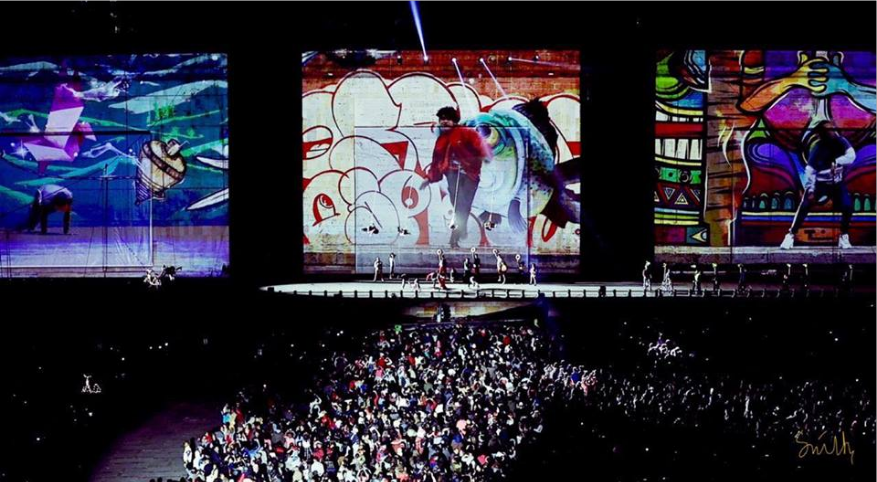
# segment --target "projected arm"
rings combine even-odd
[[[856,158],[856,153],[854,147],[848,146],[844,154],[836,159],[835,162],[838,166],[846,166],[853,163]]]
[[[808,165],[805,169],[804,178],[804,183],[805,193],[808,194],[814,192],[816,179],[816,172],[813,167]]]
[[[861,107],[873,114],[877,113],[877,89],[874,87],[861,84],[850,83],[850,91],[848,92],[852,101]]]
[[[805,88],[815,93],[820,93],[826,90],[826,85],[828,70],[821,59],[814,59],[804,63],[793,73],[786,77],[767,82],[756,90],[740,104],[741,110],[752,113],[758,113],[768,107],[790,90],[796,87]]]
[[[828,96],[834,94],[844,94],[848,96],[850,100],[863,109],[873,114],[877,113],[877,90],[874,86],[870,86],[858,83],[848,77],[842,68],[837,65],[823,62],[818,67],[826,70],[826,80],[823,81],[824,89],[820,92],[819,96]]]

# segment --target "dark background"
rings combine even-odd
[[[4,381],[0,410],[6,417],[5,442],[14,449],[0,454],[0,470],[12,470],[7,480],[50,480],[50,476],[83,481],[96,461],[117,435],[131,429],[169,400],[205,397],[222,404],[244,383],[256,383],[260,373],[279,377],[294,370],[254,356],[258,348],[289,339],[314,341],[330,323],[376,326],[379,315],[350,301],[282,300],[244,289],[261,284],[301,279],[301,51],[346,48],[420,49],[408,3],[96,3],[72,2],[49,4],[4,4],[4,40],[0,45],[0,58],[34,55],[89,55],[135,53],[223,52],[229,54],[230,151],[235,160],[230,172],[231,286],[184,280],[171,291],[143,295],[141,280],[83,280],[25,280],[0,286],[6,342],[0,352]],[[874,49],[876,3],[605,4],[428,2],[419,5],[428,49],[547,48],[582,50],[583,209],[592,214],[599,237],[582,241],[582,279],[632,279],[638,276],[642,261],[653,253],[652,229],[654,52],[660,48]],[[707,344],[723,362],[718,372],[734,367],[747,375],[762,372],[821,378],[861,376],[873,382],[874,301],[851,303],[842,299],[808,304],[755,302],[732,309],[720,304],[597,302],[584,311],[579,304],[567,306],[573,324],[615,310],[597,338],[584,323],[579,339],[603,340],[625,320],[636,322],[659,316],[669,324],[723,327]],[[99,407],[92,425],[74,425],[66,407],[87,371],[109,386],[120,372],[128,376]],[[651,467],[675,463],[658,457],[611,459],[602,468]],[[561,452],[528,459],[554,462],[559,472],[576,454]],[[834,478],[873,480],[873,458],[866,459],[863,446],[862,473]],[[727,474],[724,463],[694,464],[694,473]],[[169,340],[171,354],[152,355],[145,346]],[[753,467],[752,459],[725,459],[747,471]],[[132,367],[123,366],[110,346],[122,348]],[[654,445],[674,446],[662,433],[653,431]],[[30,396],[28,409],[5,392]],[[840,330],[843,342],[834,344],[828,330]],[[639,426],[623,432],[638,441]],[[715,436],[694,442],[714,447]],[[778,469],[779,476],[760,479],[782,480],[790,474]],[[236,315],[258,307],[259,316]],[[617,355],[617,345],[607,344],[606,352]],[[44,437],[45,445],[34,443],[36,433]],[[571,430],[569,437],[586,436]]]

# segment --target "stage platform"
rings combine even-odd
[[[733,247],[669,246],[655,246],[655,261],[660,262],[687,264],[695,263],[704,264],[714,263],[735,265],[739,263],[748,264],[781,265],[787,263],[797,264],[808,263],[812,265],[841,264],[873,264],[877,259],[877,246],[858,246],[848,249],[841,249],[835,246],[805,246],[801,245],[790,249],[782,249],[778,247]]]
[[[308,297],[336,297],[366,299],[370,298],[435,299],[479,300],[490,299],[536,299],[542,296],[549,298],[645,297],[773,297],[797,295],[806,295],[799,285],[783,291],[780,285],[772,283],[753,283],[746,292],[737,292],[735,283],[722,283],[720,290],[714,291],[711,283],[702,283],[702,293],[692,292],[690,284],[676,283],[672,291],[660,291],[660,283],[652,283],[651,290],[644,290],[641,283],[624,282],[608,283],[581,282],[569,283],[546,283],[535,286],[517,284],[483,283],[477,290],[460,283],[448,284],[448,289],[434,288],[431,283],[422,283],[419,292],[408,286],[403,289],[401,281],[389,281],[380,282],[362,281],[283,284],[261,287],[263,291]],[[838,287],[830,285],[814,285],[809,288],[809,296],[837,296]],[[874,293],[874,287],[856,287],[855,294]],[[605,293],[601,294],[601,287],[605,287]]]

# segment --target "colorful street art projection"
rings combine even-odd
[[[375,258],[395,252],[399,266],[416,270],[434,269],[436,249],[461,257],[475,246],[484,256],[497,249],[511,257],[521,253],[525,263],[538,263],[541,269],[577,272],[580,241],[580,206],[581,120],[579,94],[580,54],[572,51],[484,52],[430,52],[428,64],[419,52],[365,52],[303,53],[303,121],[304,249],[306,271],[368,272]],[[438,135],[436,112],[447,105],[459,111],[462,126],[475,130],[492,153],[490,161],[483,163],[463,236],[456,247],[451,247],[454,224],[456,185],[449,185],[451,177],[425,186]]]
[[[0,132],[4,140],[0,162],[0,222],[7,233],[3,242],[3,267],[13,276],[76,276],[105,275],[108,269],[117,274],[141,275],[147,267],[167,265],[182,266],[180,275],[205,276],[217,274],[228,261],[228,161],[227,62],[224,54],[149,54],[59,58],[10,59],[0,63]],[[48,213],[46,234],[32,224],[36,192],[45,186],[58,186],[73,194],[70,234],[61,237],[61,214]]]
[[[655,97],[655,167],[657,180],[654,192],[656,242],[658,246],[729,247],[779,247],[791,225],[803,196],[808,146],[815,125],[830,120],[855,149],[856,160],[842,171],[843,183],[854,207],[848,235],[854,246],[875,246],[875,52],[803,51],[662,51],[657,54]],[[831,200],[824,199],[810,211],[797,235],[796,246],[836,246],[842,217]]]

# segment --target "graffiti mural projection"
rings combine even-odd
[[[146,268],[164,265],[182,267],[181,275],[200,276],[218,274],[228,259],[228,136],[226,56],[221,54],[147,54],[82,57],[12,59],[0,62],[0,129],[5,141],[0,147],[0,221],[4,229],[3,266],[12,276],[104,276],[107,272],[141,276]]]
[[[795,253],[824,248],[827,255],[836,250],[873,249],[875,242],[875,56],[874,52],[737,50],[733,51],[665,51],[658,54],[656,90],[656,154],[655,225],[658,253],[675,251],[660,247],[702,247],[705,254],[712,248],[759,247],[766,252]]]
[[[540,52],[539,61],[511,63],[508,58],[533,58],[535,53],[433,52],[427,65],[417,52],[367,52],[352,60],[337,53],[303,53],[303,158],[305,267],[311,271],[370,271],[374,258],[396,253],[398,265],[420,270],[433,268],[436,249],[467,254],[471,248],[522,255],[527,263],[536,262],[551,270],[575,272],[578,262],[580,228],[579,185],[580,143],[579,61],[577,52]],[[460,115],[459,130],[473,133],[461,136],[489,151],[473,173],[430,177],[430,170],[445,161],[446,150],[436,151],[441,142],[436,113],[448,106]],[[351,68],[350,61],[369,64]]]

